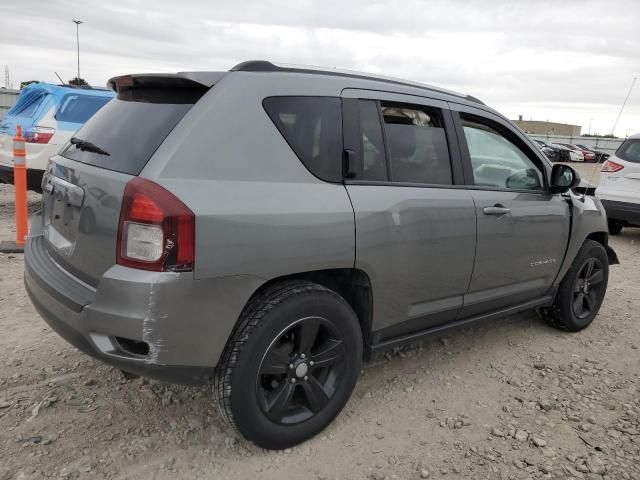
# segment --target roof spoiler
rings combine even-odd
[[[210,88],[222,78],[227,72],[180,72],[173,74],[152,73],[148,74],[134,74],[115,77],[108,80],[107,87],[115,92],[134,88],[149,87],[204,88]]]

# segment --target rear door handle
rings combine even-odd
[[[483,212],[485,215],[500,216],[510,213],[510,209],[505,207],[501,204],[497,204],[493,206],[483,207]]]

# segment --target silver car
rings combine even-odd
[[[43,214],[33,219],[25,254],[25,284],[34,305],[50,326],[77,348],[124,371],[172,382],[213,383],[221,413],[248,439],[265,448],[286,448],[308,439],[328,425],[348,401],[364,361],[379,352],[454,327],[537,307],[550,324],[571,332],[583,329],[593,321],[606,293],[609,264],[618,262],[608,244],[607,222],[602,206],[567,165],[552,165],[519,128],[475,98],[411,82],[340,71],[281,66],[252,60],[227,71],[129,75],[113,78],[108,84],[117,94],[50,161],[43,179]]]

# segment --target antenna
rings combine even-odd
[[[637,77],[634,77],[628,92],[621,107],[620,111],[618,115],[611,131],[612,136],[613,135],[616,127],[623,111],[629,98]]]
[[[62,84],[62,85],[66,85],[66,84],[58,74],[58,73],[54,71],[55,74],[58,78]]]

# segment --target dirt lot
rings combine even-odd
[[[366,366],[351,401],[336,421],[321,436],[288,451],[266,452],[241,440],[221,421],[209,390],[171,386],[139,379],[126,380],[120,372],[82,355],[54,334],[35,313],[22,286],[23,262],[21,255],[0,255],[0,480],[49,477],[131,479],[220,478],[403,479],[434,478],[521,479],[533,478],[640,479],[640,255],[640,229],[626,229],[611,241],[623,264],[612,268],[608,295],[598,318],[590,328],[579,334],[563,334],[544,325],[533,312],[453,332],[418,345],[389,353]],[[0,240],[12,237],[12,189],[0,185]],[[584,178],[591,178],[589,166],[582,166]],[[37,208],[38,197],[34,195],[32,208]]]

